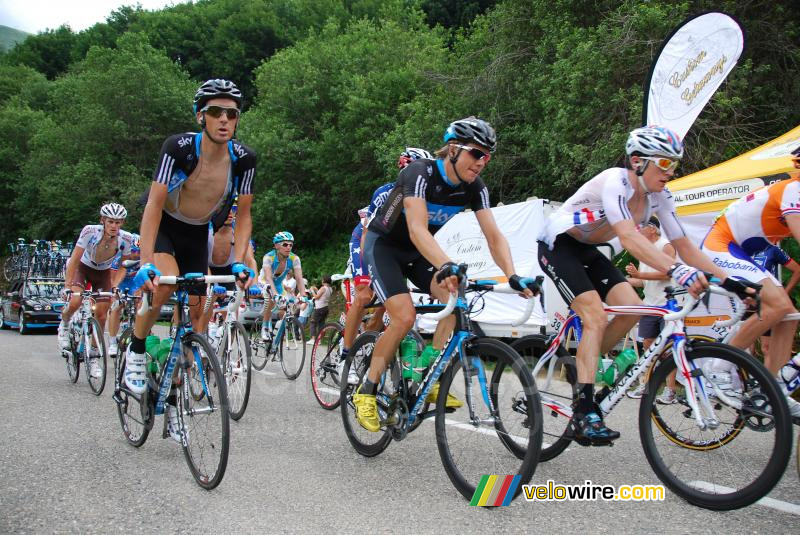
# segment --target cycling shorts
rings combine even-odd
[[[770,273],[756,263],[753,258],[749,255],[735,242],[729,241],[725,247],[720,247],[718,242],[713,239],[711,232],[704,240],[700,248],[711,260],[714,264],[727,272],[733,278],[746,280],[757,284],[768,278],[776,285],[781,286],[780,282]]]
[[[596,246],[580,242],[566,233],[562,233],[555,238],[552,251],[543,240],[538,242],[539,262],[542,269],[553,281],[560,294],[569,306],[575,298],[583,293],[591,291],[597,291],[604,302],[611,288],[627,281],[622,274],[607,257],[600,252]]]
[[[371,285],[381,303],[392,296],[410,292],[405,280],[407,278],[424,293],[429,293],[435,269],[419,252],[414,249],[405,248],[371,231],[366,238],[363,256],[367,270],[371,278]]]
[[[154,252],[170,254],[175,258],[180,274],[195,273],[206,274],[208,269],[208,224],[194,225],[179,221],[163,211],[155,243]],[[198,284],[187,287],[189,295],[205,296],[206,291],[205,284]]]
[[[227,266],[209,266],[209,270],[211,275],[232,275],[231,265]],[[236,287],[236,282],[231,282],[228,283],[217,284],[224,287],[229,291],[235,291]]]
[[[662,316],[649,316],[642,316],[639,321],[638,328],[638,336],[643,339],[656,339],[663,329],[665,324],[664,320]]]
[[[87,287],[87,281],[91,286],[91,288],[98,292],[103,291],[109,292],[111,289],[111,274],[109,268],[100,270],[92,268],[78,261],[76,268],[71,281],[69,281],[69,287],[78,286],[84,289]],[[98,303],[110,300],[106,297],[96,299]]]

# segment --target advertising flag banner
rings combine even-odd
[[[727,14],[712,11],[687,20],[666,39],[659,54],[653,63],[645,92],[644,113],[644,123],[668,127],[683,138],[707,103],[738,61],[744,47],[744,33],[738,22]]]

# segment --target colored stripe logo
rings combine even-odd
[[[470,506],[506,506],[510,504],[518,488],[521,476],[503,475],[483,475],[470,502]]]

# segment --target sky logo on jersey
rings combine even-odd
[[[510,504],[515,494],[521,479],[521,475],[483,475],[470,502],[470,506],[506,506]]]
[[[427,207],[429,219],[429,223],[434,225],[441,226],[448,222],[453,217],[464,210],[465,206],[447,206],[428,203]]]

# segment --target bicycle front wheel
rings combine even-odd
[[[466,355],[453,362],[443,376],[436,408],[436,438],[441,459],[449,479],[465,498],[472,499],[476,489],[485,475],[520,476],[512,497],[520,493],[523,485],[530,481],[537,465],[542,441],[541,402],[533,378],[519,355],[506,344],[493,339],[481,338],[469,343],[466,348]],[[465,406],[453,410],[446,408],[448,394],[465,401]],[[468,359],[467,365],[461,359]]]
[[[183,448],[186,460],[192,474],[199,485],[208,490],[215,488],[221,482],[227,466],[229,447],[229,411],[225,378],[214,351],[204,336],[191,332],[182,339],[184,355],[190,362],[189,369],[181,369],[181,381],[178,412],[184,433]],[[193,395],[190,382],[198,377],[205,395],[197,396]]]
[[[283,338],[280,345],[280,357],[282,369],[287,378],[294,381],[300,374],[304,365],[306,344],[303,327],[297,319],[292,316],[284,319],[285,323]]]
[[[94,318],[88,319],[88,342],[84,346],[85,375],[92,391],[95,395],[99,396],[104,389],[107,371],[107,352],[104,333],[98,321]]]
[[[703,429],[695,420],[695,414],[687,401],[688,391],[681,376],[676,385],[676,402],[671,404],[656,404],[656,396],[668,383],[669,375],[677,368],[673,359],[665,360],[654,370],[640,406],[639,419],[641,441],[649,463],[658,477],[667,487],[690,503],[713,510],[730,510],[750,505],[767,494],[778,482],[788,464],[792,440],[792,426],[786,401],[775,380],[763,365],[742,351],[724,344],[705,342],[694,343],[686,355],[697,388],[708,392],[713,415],[701,406],[701,414],[708,419]]]
[[[250,327],[251,362],[253,369],[261,371],[266,366],[268,358],[267,359],[268,342],[264,341],[261,336],[263,322],[262,318],[257,318]]]
[[[137,395],[129,391],[124,382],[126,359],[125,355],[133,332],[133,328],[128,328],[121,334],[119,342],[119,354],[115,361],[116,388],[113,397],[117,406],[117,410],[123,434],[128,442],[133,446],[137,448],[144,444],[154,423],[153,407],[151,403],[151,397],[148,392],[142,395]],[[148,372],[148,380],[152,379]]]
[[[327,410],[333,410],[339,406],[340,396],[340,380],[337,367],[340,361],[343,339],[343,326],[337,322],[331,322],[324,325],[314,342],[310,359],[310,379],[314,395],[321,407]]]
[[[76,383],[78,379],[79,375],[80,362],[79,361],[78,349],[74,343],[71,343],[71,346],[66,357],[66,366],[69,379],[71,383]]]
[[[248,403],[251,384],[251,355],[249,339],[243,325],[238,322],[233,322],[230,330],[231,338],[226,340],[225,347],[221,349],[223,371],[225,375],[231,418],[238,421],[243,415]]]

